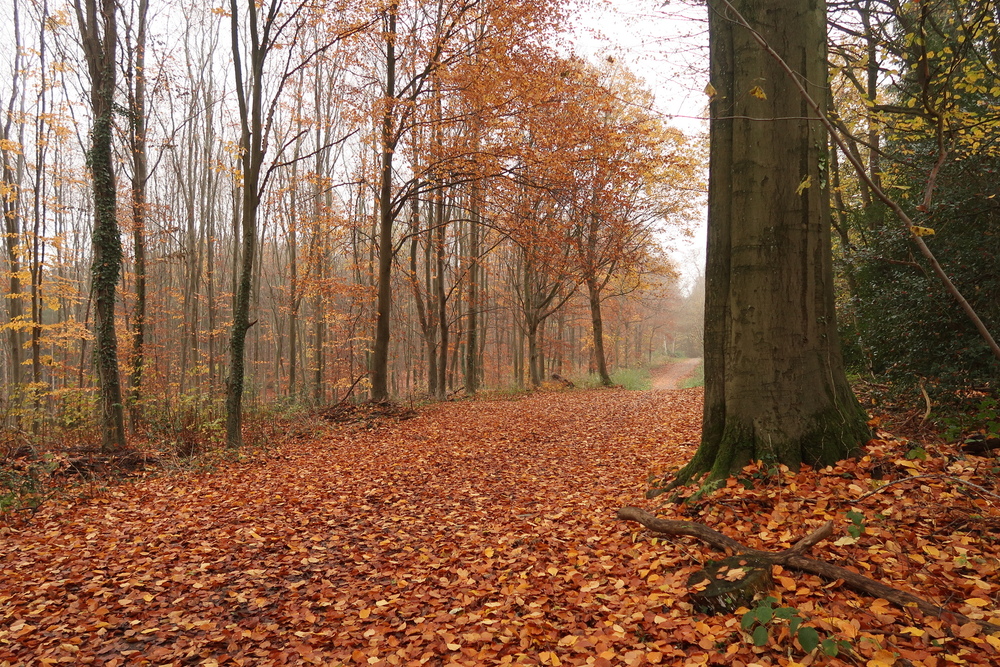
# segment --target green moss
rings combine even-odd
[[[770,591],[773,586],[771,571],[771,563],[765,559],[742,554],[728,557],[718,561],[710,560],[705,563],[705,568],[690,575],[687,584],[692,590],[690,599],[698,612],[714,614],[733,613],[738,607],[750,607],[757,594]]]
[[[819,467],[829,465],[859,453],[863,444],[871,437],[865,414],[854,400],[848,399],[848,405],[835,406],[812,418],[810,426],[803,436],[793,441],[779,442],[760,436],[751,425],[731,417],[726,420],[719,440],[704,440],[692,459],[667,487],[649,492],[654,495],[676,488],[707,474],[697,495],[709,493],[722,481],[751,462],[759,460],[771,464],[783,464],[796,471],[804,463]]]

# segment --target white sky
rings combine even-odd
[[[707,11],[705,5],[694,0],[668,0],[667,4],[653,0],[597,0],[581,10],[581,21],[575,36],[575,46],[580,54],[594,58],[611,55],[625,63],[634,73],[645,79],[647,86],[656,96],[656,110],[668,117],[670,123],[690,136],[707,133],[707,97],[704,92],[707,81]],[[705,220],[703,214],[692,238],[666,237],[664,243],[682,274],[682,285],[687,289],[703,270],[706,238]]]

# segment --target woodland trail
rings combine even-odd
[[[702,362],[702,358],[688,358],[660,366],[652,370],[652,389],[659,390],[672,390],[679,389],[682,382],[693,375],[698,366]]]
[[[690,454],[700,420],[700,389],[669,393],[599,390],[539,393],[521,399],[450,403],[423,409],[415,419],[376,426],[338,425],[321,438],[292,441],[266,456],[208,474],[163,477],[121,486],[72,506],[50,501],[24,526],[2,529],[0,548],[0,665],[66,662],[74,664],[419,664],[557,664],[556,655],[569,664],[654,664],[672,654],[676,638],[658,643],[636,634],[635,625],[664,605],[638,576],[637,557],[648,566],[659,550],[648,546],[636,555],[630,527],[613,519],[619,506],[640,502],[648,473],[660,459],[681,460]]]

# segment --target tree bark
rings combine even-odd
[[[392,299],[391,284],[391,273],[393,254],[392,232],[394,219],[391,200],[394,145],[393,136],[396,68],[395,45],[398,4],[393,3],[387,8],[385,101],[386,107],[383,117],[381,160],[378,203],[379,207],[376,324],[374,341],[370,365],[371,399],[376,402],[389,400],[388,379],[391,303]]]
[[[116,290],[121,271],[122,251],[120,232],[117,221],[117,194],[112,156],[113,125],[113,105],[115,89],[116,21],[116,4],[114,0],[103,0],[99,12],[96,0],[77,0],[75,6],[91,80],[91,105],[94,118],[88,160],[92,174],[95,215],[92,243],[92,288],[95,307],[95,352],[100,392],[99,409],[102,437],[102,450],[106,452],[124,449],[126,445],[115,323]]]
[[[241,188],[238,252],[239,263],[236,271],[233,322],[230,338],[230,366],[226,384],[226,425],[227,447],[234,448],[242,447],[242,403],[245,379],[245,357],[246,337],[251,325],[249,317],[253,272],[256,254],[260,172],[263,159],[263,141],[262,100],[263,66],[267,51],[262,47],[258,31],[256,3],[247,2],[250,39],[250,95],[248,100],[244,85],[238,26],[239,8],[236,0],[231,0],[232,24],[232,46],[241,124],[241,165],[243,173]]]
[[[480,240],[479,236],[480,216],[480,205],[479,200],[480,190],[478,181],[472,183],[471,196],[471,214],[469,223],[468,254],[469,270],[468,274],[469,286],[468,295],[467,338],[465,368],[465,390],[468,395],[475,395],[479,389],[480,372],[478,350],[479,344],[478,329],[479,325],[478,314],[479,306]]]
[[[785,73],[755,41],[752,33],[729,18],[724,0],[710,2],[710,77],[716,92],[711,103],[709,218],[705,328],[705,405],[701,448],[678,476],[677,483],[708,471],[710,481],[723,478],[755,459],[798,467],[801,463],[827,465],[855,453],[870,434],[865,415],[848,385],[842,362],[834,313],[826,130],[820,118],[785,80]],[[807,84],[822,89],[827,83],[825,8],[818,0],[743,0],[733,4],[769,43],[779,45]]]
[[[445,259],[446,233],[448,220],[445,202],[445,192],[444,183],[439,183],[440,187],[436,194],[436,200],[434,206],[437,211],[436,216],[436,229],[431,232],[434,248],[434,287],[436,312],[434,314],[437,320],[437,327],[439,335],[436,388],[435,398],[442,400],[447,399],[447,379],[449,336],[449,325],[447,315],[447,293],[445,279]]]
[[[135,284],[135,304],[133,313],[131,351],[129,379],[129,401],[131,426],[134,432],[143,415],[140,404],[146,327],[147,281],[145,235],[146,205],[146,194],[148,175],[148,166],[146,150],[145,85],[145,66],[146,30],[148,7],[148,0],[140,0],[138,10],[138,22],[133,69],[134,81],[131,109],[131,136],[133,167],[132,188],[133,235]]]
[[[4,217],[5,246],[7,254],[9,277],[7,298],[8,306],[10,361],[10,372],[11,394],[17,394],[17,401],[21,400],[22,382],[21,356],[23,339],[20,323],[23,317],[22,287],[20,277],[21,264],[18,252],[18,246],[21,233],[21,209],[18,196],[1,196],[0,201],[0,212]],[[19,195],[25,163],[23,152],[7,148],[13,143],[24,146],[24,123],[17,124],[17,140],[13,138],[16,103],[24,110],[24,95],[21,89],[21,64],[20,4],[15,0],[12,9],[14,41],[11,93],[0,138],[4,140],[0,150],[2,161],[2,181],[4,188],[10,188],[14,194]]]
[[[597,280],[592,276],[587,278],[586,283],[588,290],[588,298],[592,323],[592,330],[594,342],[594,353],[598,375],[603,386],[610,387],[612,383],[607,366],[603,332],[603,320],[601,308],[601,292]]]

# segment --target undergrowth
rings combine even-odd
[[[609,374],[613,385],[630,390],[649,390],[652,386],[652,376],[649,368],[645,367],[638,368],[627,368],[617,369]],[[600,376],[595,373],[591,374],[574,377],[573,381],[577,387],[588,389],[601,388]]]
[[[127,480],[159,474],[180,475],[212,471],[228,463],[243,460],[268,451],[291,439],[313,438],[327,427],[316,413],[297,404],[283,403],[249,409],[244,413],[243,448],[236,450],[226,448],[224,415],[221,404],[191,402],[169,411],[145,404],[142,420],[130,426],[127,451],[101,452],[99,431],[91,416],[80,414],[77,418],[48,424],[37,435],[10,427],[0,442],[0,522],[28,517],[43,504],[56,496],[87,497]]]

